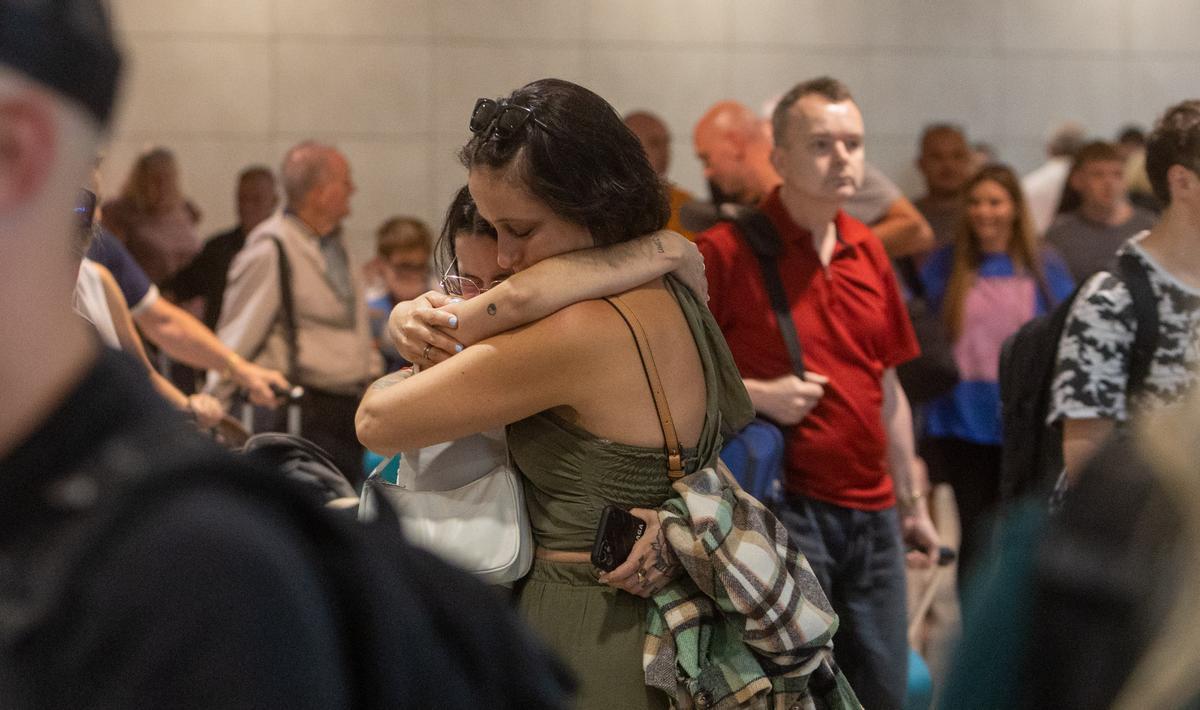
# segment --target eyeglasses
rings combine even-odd
[[[529,119],[548,132],[552,133],[548,126],[537,118],[533,109],[528,107],[512,104],[505,100],[497,101],[485,98],[478,98],[470,118],[469,127],[473,134],[489,133],[502,140],[510,137],[526,123]]]
[[[507,276],[494,280],[485,286],[472,279],[449,273],[456,269],[456,263],[452,262],[443,275],[440,283],[444,292],[448,295],[455,296],[466,300],[479,295],[497,286],[505,280]]]

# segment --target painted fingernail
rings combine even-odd
[[[453,315],[449,319],[449,326],[452,328],[456,328],[458,323],[458,317]]]
[[[462,352],[464,347],[460,344],[456,344],[455,349],[455,353]]]

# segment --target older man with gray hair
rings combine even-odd
[[[285,372],[291,382],[306,388],[302,406],[302,429],[304,436],[326,449],[339,467],[352,481],[360,478],[362,452],[354,431],[354,415],[363,387],[382,371],[382,363],[372,343],[361,284],[341,237],[341,222],[350,212],[349,200],[354,190],[348,162],[336,148],[307,140],[289,149],[280,168],[287,206],[250,232],[243,250],[232,263],[217,336],[244,358]],[[218,379],[219,373],[212,373],[209,380]]]

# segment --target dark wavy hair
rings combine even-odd
[[[616,244],[663,228],[669,217],[669,203],[664,183],[654,172],[638,140],[611,105],[595,93],[579,85],[559,79],[541,79],[512,92],[506,102],[531,109],[534,116],[510,135],[501,137],[489,129],[474,135],[460,151],[460,160],[469,170],[482,167],[494,170],[514,170],[529,191],[563,219],[587,227],[596,245]]]
[[[1171,199],[1167,176],[1170,167],[1177,164],[1200,175],[1200,100],[1193,99],[1179,103],[1167,109],[1147,139],[1145,161],[1146,172],[1155,195],[1163,204],[1169,204]]]
[[[462,233],[485,235],[497,239],[496,229],[480,216],[467,186],[463,185],[456,193],[446,213],[436,246],[436,262],[435,267],[439,273],[444,272],[456,258],[455,236]]]

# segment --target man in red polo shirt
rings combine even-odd
[[[773,116],[775,144],[770,159],[783,180],[759,205],[775,226],[783,247],[777,263],[810,374],[807,382],[794,375],[754,254],[731,223],[722,223],[699,236],[697,243],[705,258],[710,288],[710,307],[725,335],[758,413],[787,428],[787,500],[779,515],[811,564],[841,620],[834,652],[864,706],[876,710],[902,707],[905,689],[907,650],[903,537],[912,547],[933,552],[939,543],[925,504],[927,481],[923,465],[914,452],[910,410],[893,368],[920,353],[883,246],[867,227],[840,209],[861,183],[864,163],[862,115],[843,84],[827,77],[799,84],[782,98]],[[931,554],[915,551],[908,554],[914,564],[931,564]]]

